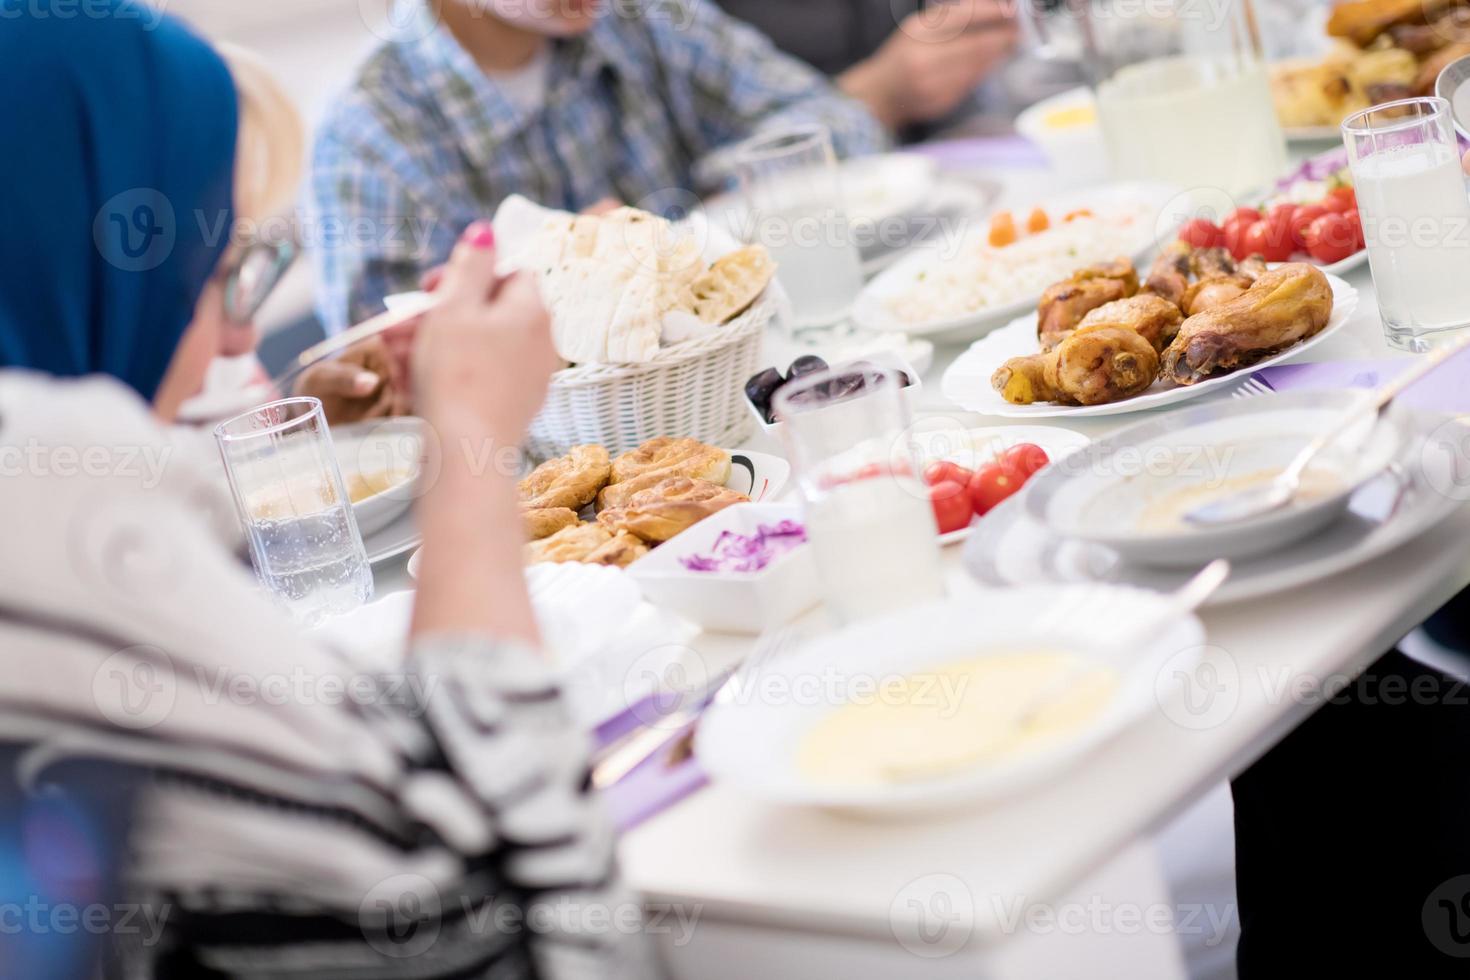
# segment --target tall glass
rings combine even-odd
[[[1215,187],[1233,196],[1271,187],[1286,168],[1285,142],[1276,117],[1251,0],[1221,0],[1203,5],[1190,0],[1162,0],[1141,4],[1131,0],[1073,1],[1068,8],[1083,25],[1088,73],[1096,85],[1100,118],[1115,179],[1155,179],[1187,189]]]
[[[828,608],[842,623],[851,623],[944,594],[937,526],[910,439],[910,420],[899,374],[890,371],[844,369],[820,372],[792,381],[778,391],[773,406],[803,494],[806,523]]]
[[[735,163],[748,212],[745,239],[766,246],[777,264],[777,276],[791,299],[794,315],[793,330],[828,326],[846,318],[862,286],[861,258],[849,221],[829,130],[819,125],[788,128],[754,138],[739,146]]]
[[[372,574],[320,401],[314,398],[291,398],[262,406],[216,426],[215,434],[258,579],[291,614],[307,625],[316,625],[331,615],[346,613],[362,606],[373,594]]]
[[[1342,123],[1373,278],[1386,337],[1390,345],[1417,353],[1456,339],[1470,319],[1470,202],[1461,168],[1450,103],[1431,97],[1390,102],[1352,115]]]

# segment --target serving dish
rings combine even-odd
[[[1456,447],[1428,437],[1443,423],[1443,417],[1423,416],[1415,421],[1414,437],[1393,467],[1353,495],[1346,513],[1321,531],[1281,550],[1233,563],[1232,576],[1208,603],[1214,607],[1270,596],[1351,570],[1410,542],[1451,517],[1465,502],[1435,487],[1453,486],[1458,457]],[[991,587],[1039,586],[1108,582],[1166,592],[1180,587],[1195,570],[1144,565],[1127,560],[1107,546],[1059,537],[1028,515],[1023,499],[1008,500],[982,523],[967,544],[962,557],[967,572],[980,584]]]
[[[1108,592],[1116,617],[1082,622],[1048,615],[1048,611],[1071,599],[1076,589],[1021,589],[984,592],[918,606],[824,635],[790,654],[771,660],[752,681],[761,691],[792,692],[792,697],[739,698],[712,708],[698,729],[695,751],[710,774],[755,797],[775,804],[810,806],[881,818],[910,816],[1009,796],[1053,776],[1129,725],[1159,708],[1156,678],[1165,662],[1179,664],[1180,651],[1196,650],[1204,640],[1204,629],[1194,616],[1171,619],[1125,661],[1108,660],[1117,682],[1098,712],[1066,736],[1033,744],[1030,749],[1003,761],[963,768],[947,776],[876,784],[829,781],[799,763],[807,735],[835,711],[892,683],[961,660],[1020,655],[1056,649],[1103,664],[1100,646],[1124,624],[1160,615],[1168,606],[1162,597],[1142,590],[1121,588]],[[821,697],[795,697],[796,691],[823,691]],[[915,764],[925,763],[922,746],[914,746]],[[967,687],[939,688],[964,698]],[[963,712],[968,701],[941,706]]]
[[[731,452],[730,474],[724,485],[729,489],[745,495],[753,502],[769,502],[779,497],[790,479],[791,467],[787,460],[779,456],[747,450],[736,450]],[[423,541],[413,524],[411,511],[368,542],[370,560],[375,564],[417,548]],[[410,577],[417,579],[421,557],[415,553],[409,560],[407,568]],[[383,553],[375,558],[374,546],[379,547]]]
[[[1324,454],[1296,501],[1282,509],[1228,525],[1201,527],[1184,522],[1182,513],[1255,482],[1270,482],[1315,436],[1363,398],[1359,392],[1320,392],[1266,395],[1211,404],[1141,422],[1110,435],[1038,474],[1024,496],[1027,514],[1060,537],[1101,544],[1134,563],[1196,568],[1215,558],[1238,560],[1282,549],[1330,525],[1346,512],[1353,494],[1384,471],[1402,451],[1409,434],[1395,412],[1383,420],[1367,419]]]
[[[872,280],[857,297],[852,319],[861,329],[937,337],[952,341],[979,337],[1036,304],[1045,286],[1075,268],[1124,253],[1137,260],[1150,251],[1159,240],[1168,240],[1186,215],[1172,213],[1171,206],[1181,200],[1178,189],[1164,183],[1128,182],[1056,195],[1014,211],[1022,221],[1037,207],[1056,217],[1052,233],[1064,228],[1064,215],[1087,210],[1112,230],[1093,256],[1083,256],[1073,260],[1057,255],[1033,267],[1024,262],[1026,252],[1041,248],[1026,240],[994,250],[985,245],[991,226],[986,220],[974,220],[959,238],[916,249]],[[1024,294],[967,312],[944,313],[918,320],[899,315],[896,309],[924,287],[925,281],[945,275],[959,275],[959,264],[974,265],[976,277],[997,259],[1021,263],[1021,268],[1003,275],[1008,279],[1029,274],[1036,282]],[[943,283],[932,288],[937,296],[946,293]]]
[[[904,387],[904,398],[911,412],[916,410],[923,387],[922,375],[917,368],[896,351],[876,351],[864,357],[837,360],[834,366],[838,369],[855,368],[858,363],[863,362],[885,370],[901,372],[909,377],[911,383]],[[760,409],[750,398],[747,391],[744,400],[746,406],[761,431],[773,437],[778,437],[784,426],[780,421],[768,422]]]
[[[732,506],[688,529],[627,568],[648,599],[710,630],[738,633],[759,633],[784,623],[815,605],[819,601],[818,574],[809,544],[803,543],[777,557],[760,571],[696,571],[685,566],[685,560],[710,555],[726,532],[748,537],[790,521],[799,525],[803,516],[799,505],[751,503]]]
[[[1091,440],[1080,433],[1058,426],[1030,426],[1020,425],[974,428],[959,426],[947,419],[932,416],[918,419],[909,430],[909,438],[916,455],[927,467],[936,462],[950,462],[972,472],[994,461],[1006,450],[1025,444],[1037,445],[1045,452],[1052,464],[1087,446]],[[968,527],[939,536],[941,547],[956,544],[969,539],[977,523],[986,519],[982,516],[973,519]]]
[[[1095,405],[1068,405],[1046,402],[1020,406],[1006,401],[992,386],[992,374],[1010,358],[1031,355],[1037,348],[1037,316],[1034,312],[1017,319],[972,345],[948,368],[941,383],[944,396],[964,409],[988,415],[1015,419],[1100,417],[1147,410],[1186,401],[1239,383],[1243,372],[1219,375],[1190,385],[1173,386],[1161,380],[1143,393],[1121,401]],[[1277,354],[1250,366],[1251,371],[1281,363],[1319,345],[1345,326],[1358,306],[1358,291],[1339,277],[1327,275],[1333,296],[1333,308],[1327,325],[1315,335]]]

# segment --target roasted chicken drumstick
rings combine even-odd
[[[1106,303],[1133,296],[1139,289],[1137,274],[1128,258],[1121,258],[1080,269],[1066,280],[1052,285],[1043,293],[1038,306],[1038,339],[1042,350],[1049,350],[1060,344],[1082,321],[1087,314]]]
[[[1266,272],[1236,298],[1185,320],[1177,336],[1162,357],[1163,376],[1180,385],[1189,385],[1218,374],[1254,364],[1319,333],[1329,322],[1334,303],[1331,285],[1321,270],[1307,263],[1288,263]]]

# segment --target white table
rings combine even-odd
[[[1311,713],[1314,704],[1301,687],[1360,672],[1470,581],[1470,511],[1462,510],[1440,530],[1355,571],[1264,600],[1205,613],[1211,651],[1200,671],[1181,681],[1194,707],[1151,716],[1052,784],[1006,803],[920,822],[866,823],[825,813],[774,809],[719,784],[710,787],[627,835],[621,853],[627,876],[654,901],[678,903],[700,917],[690,942],[676,946],[673,934],[661,937],[666,962],[674,975],[702,980],[757,976],[931,977],[1181,976],[1174,938],[1149,925],[1154,903],[1168,901],[1146,838],[1208,788],[1244,769]],[[1303,356],[1310,359],[1381,358],[1392,354],[1383,341],[1367,268],[1350,276],[1362,293],[1359,310],[1341,333]],[[959,350],[942,350],[926,382],[926,409],[985,425],[997,422],[945,408],[938,390],[938,376]],[[708,634],[691,644],[710,664],[738,657],[750,641]],[[1093,437],[1142,417],[1130,414],[1068,424]],[[967,588],[954,548],[947,555],[955,588]],[[1036,918],[1013,918],[1029,906]]]
[[[719,785],[710,786],[635,830],[621,841],[621,857],[627,878],[654,903],[675,903],[697,920],[691,934],[672,928],[656,936],[671,975],[692,980],[842,976],[847,980],[936,977],[1112,977],[1155,980],[1183,975],[1176,939],[1158,919],[1170,901],[1147,837],[1211,787],[1243,770],[1313,711],[1314,703],[1299,691],[1360,672],[1470,581],[1470,510],[1462,510],[1439,530],[1352,572],[1264,600],[1205,613],[1211,653],[1187,683],[1197,711],[1159,712],[1113,741],[1055,782],[1005,803],[922,821],[869,823],[817,812],[775,809]],[[1383,341],[1367,268],[1350,276],[1362,294],[1359,309],[1341,333],[1304,355],[1304,359],[1382,358],[1393,354]],[[1005,424],[944,405],[938,379],[960,348],[942,349],[926,379],[924,412],[951,416],[973,424]],[[740,658],[751,640],[706,633],[690,644],[711,669]],[[1143,417],[1136,414],[1066,423],[1094,437]],[[958,548],[946,552],[952,590],[975,588],[960,570]],[[380,570],[380,593],[408,587],[401,567]],[[1209,916],[1230,910],[1205,910],[1195,925],[1210,930]],[[749,448],[775,449],[758,438]]]

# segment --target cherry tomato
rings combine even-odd
[[[1293,247],[1290,240],[1289,230],[1283,228],[1279,237],[1268,220],[1264,219],[1255,223],[1248,228],[1242,240],[1242,249],[1247,256],[1258,254],[1269,262],[1283,262],[1290,258]]]
[[[1347,217],[1340,213],[1330,212],[1314,220],[1307,230],[1306,234],[1309,254],[1319,262],[1330,264],[1346,258],[1356,252],[1358,233]]]
[[[1328,193],[1321,203],[1326,210],[1338,213],[1345,213],[1351,210],[1356,210],[1357,206],[1355,191],[1353,187],[1336,187]]]
[[[964,486],[950,481],[943,481],[929,489],[931,504],[941,534],[947,534],[964,529],[969,525],[974,515],[972,507]]]
[[[1022,488],[1027,478],[1011,466],[994,463],[981,468],[976,472],[968,487],[970,502],[976,515],[983,516]]]
[[[1187,243],[1197,248],[1207,248],[1222,245],[1224,241],[1224,233],[1222,229],[1205,218],[1197,218],[1189,221],[1180,229],[1179,240]]]
[[[995,213],[991,220],[988,240],[990,245],[994,247],[1003,247],[1014,243],[1018,237],[1014,216],[1008,211],[1001,210]]]
[[[1285,247],[1287,258],[1294,249],[1293,231],[1297,206],[1288,202],[1273,207],[1264,217],[1270,229],[1269,241],[1278,249]]]
[[[927,486],[933,487],[946,482],[957,484],[961,487],[967,485],[970,478],[973,474],[968,470],[951,461],[940,461],[929,465],[924,471],[924,481]]]
[[[1000,454],[997,461],[1000,465],[1012,467],[1028,480],[1034,474],[1049,464],[1050,460],[1046,452],[1036,444],[1024,443],[1015,446]]]
[[[1307,251],[1306,231],[1311,222],[1326,213],[1327,209],[1318,203],[1300,205],[1295,210],[1291,226],[1294,245],[1298,250]]]
[[[1261,219],[1262,215],[1260,211],[1256,209],[1247,207],[1240,207],[1231,212],[1226,216],[1225,223],[1236,221],[1244,221],[1248,223],[1253,223]]]
[[[1050,226],[1050,219],[1046,212],[1040,208],[1035,208],[1028,217],[1026,227],[1028,233],[1035,234],[1047,230]]]
[[[1249,229],[1255,224],[1257,220],[1245,219],[1239,219],[1232,217],[1225,222],[1223,229],[1224,247],[1238,260],[1243,260],[1251,254],[1245,247],[1244,238]]]

